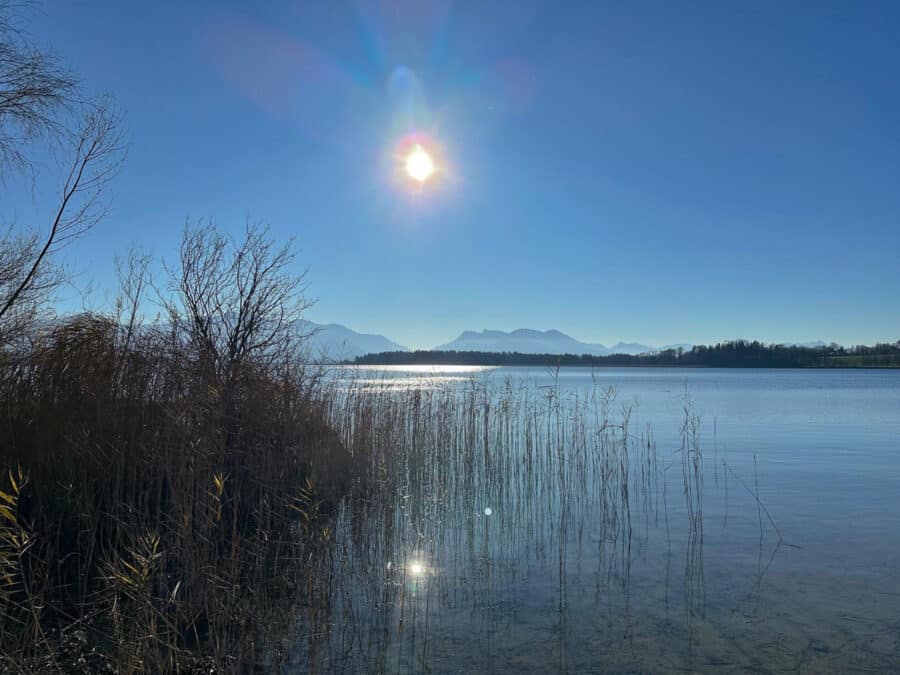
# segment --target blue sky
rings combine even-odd
[[[221,227],[239,231],[248,215],[269,222],[276,237],[295,236],[316,305],[307,318],[383,334],[406,345],[428,347],[451,339],[464,329],[556,328],[588,341],[706,342],[743,336],[775,341],[835,340],[850,343],[900,339],[900,4],[893,2],[795,3],[443,2],[269,2],[259,9],[242,2],[59,2],[32,16],[32,31],[64,58],[90,91],[111,93],[127,111],[129,153],[108,218],[67,252],[80,281],[112,288],[112,256],[135,243],[170,260],[186,217],[213,217]],[[395,145],[410,131],[426,135],[440,147],[441,174],[418,192],[395,180]],[[39,190],[32,199],[8,197],[0,212],[22,222],[47,209],[51,193]]]

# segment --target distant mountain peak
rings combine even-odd
[[[606,355],[613,352],[603,344],[582,342],[556,329],[542,330],[527,328],[518,328],[509,332],[492,329],[483,329],[479,331],[464,330],[454,341],[435,347],[439,350],[498,352],[578,354]],[[627,345],[621,344],[616,347],[629,347],[631,353],[637,353],[651,350],[643,345]]]
[[[406,347],[390,340],[382,335],[358,332],[337,323],[319,324],[306,320],[301,320],[301,330],[305,333],[311,333],[307,343],[307,350],[311,356],[333,361],[348,360],[365,354],[389,351],[408,351]]]

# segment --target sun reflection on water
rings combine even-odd
[[[428,365],[389,365],[381,366],[359,365],[340,366],[344,381],[351,390],[387,391],[392,390],[400,391],[417,389],[422,390],[436,389],[448,385],[459,385],[476,379],[495,369],[494,366]]]

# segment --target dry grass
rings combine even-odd
[[[257,370],[249,361],[229,394],[229,410],[222,411],[222,394],[185,362],[187,354],[173,334],[150,330],[126,335],[116,322],[97,316],[81,316],[38,338],[28,353],[6,358],[0,369],[0,461],[4,484],[0,490],[0,648],[8,665],[45,671],[73,666],[126,671],[186,670],[206,663],[226,671],[261,648],[272,619],[298,575],[311,540],[320,548],[324,513],[351,487],[351,457],[325,420],[327,391],[319,371],[292,368]]]

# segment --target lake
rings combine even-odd
[[[382,465],[372,468],[376,494],[363,506],[346,503],[339,510],[316,602],[298,612],[299,637],[288,647],[295,669],[325,672],[555,672],[792,671],[803,672],[900,672],[900,370],[764,370],[629,368],[578,369],[433,367],[366,367],[341,371],[354,404],[341,413],[378,428],[388,414],[357,403],[370,395],[401,409],[389,423],[404,430],[396,441],[371,431],[372,443],[384,445]]]

